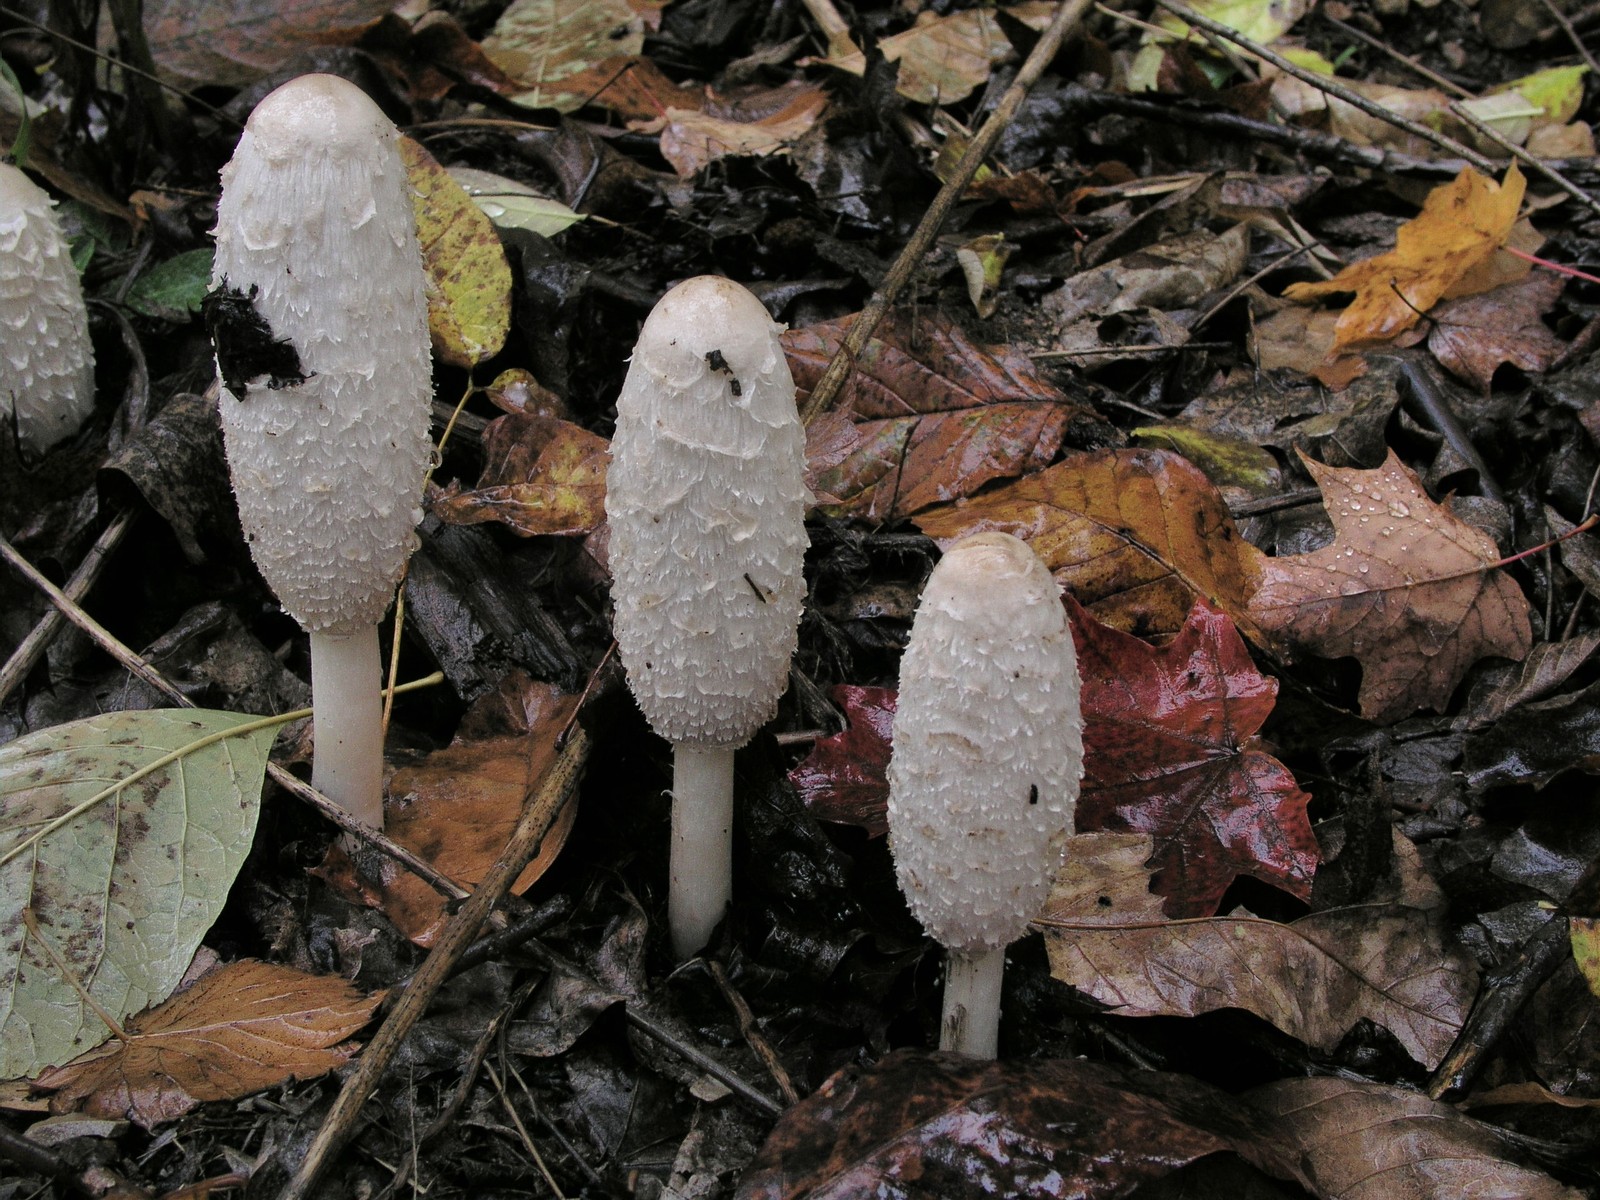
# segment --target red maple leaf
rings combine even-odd
[[[843,710],[849,725],[841,733],[818,739],[809,755],[790,771],[789,776],[807,810],[819,820],[860,826],[875,838],[887,832],[886,803],[888,788],[886,776],[897,691],[889,688],[840,685],[830,689],[830,696]]]
[[[1307,899],[1320,853],[1305,812],[1309,799],[1283,764],[1251,744],[1276,700],[1277,683],[1257,672],[1231,619],[1202,601],[1195,604],[1175,640],[1160,648],[1105,626],[1068,596],[1066,602],[1079,654],[1085,716],[1085,777],[1076,820],[1079,831],[1124,830],[1150,833],[1154,838],[1152,890],[1165,898],[1164,912],[1175,918],[1212,916],[1235,876],[1248,875]]]

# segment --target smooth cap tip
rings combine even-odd
[[[245,126],[254,139],[258,151],[270,159],[302,153],[313,144],[334,153],[355,149],[393,135],[393,126],[383,112],[359,87],[335,75],[307,74],[285,83],[258,103]]]

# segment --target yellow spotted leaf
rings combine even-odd
[[[468,369],[500,352],[508,333],[511,313],[511,272],[500,240],[489,217],[424,147],[410,138],[401,137],[400,146],[412,187],[419,237],[429,278],[429,325],[434,349],[446,363]]]

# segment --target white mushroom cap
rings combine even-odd
[[[1018,938],[1042,906],[1070,835],[1082,768],[1080,682],[1074,647],[1056,582],[1029,545],[1006,533],[984,533],[962,540],[940,559],[925,588],[902,663],[890,766],[889,831],[898,880],[913,913],[934,938],[949,949],[997,949]]]
[[[258,104],[222,177],[213,286],[226,288],[265,320],[272,338],[293,348],[304,380],[273,388],[266,374],[223,389],[220,405],[228,455],[243,524],[258,566],[284,607],[308,630],[340,631],[380,620],[416,540],[423,477],[430,457],[431,368],[424,273],[407,180],[393,126],[366,94],[337,76],[307,75],[281,86]]]
[[[0,162],[0,419],[7,426],[14,417],[20,442],[31,451],[40,452],[75,432],[94,408],[93,354],[79,279],[50,198],[17,167]]]
[[[805,591],[802,570],[807,540],[802,521],[810,495],[803,481],[805,436],[795,408],[795,389],[778,336],[781,330],[750,291],[727,279],[706,276],[688,280],[665,294],[644,323],[621,394],[606,488],[616,633],[631,689],[653,728],[669,741],[707,747],[743,745],[772,715],[787,683]]]

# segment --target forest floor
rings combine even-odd
[[[73,1195],[764,1197],[1573,1197],[1600,1193],[1600,561],[1600,173],[1595,160],[1597,7],[1555,0],[1209,0],[1182,26],[1168,1],[968,4],[961,0],[454,0],[433,11],[372,1],[146,0],[145,4],[0,8],[0,143],[54,199],[89,303],[98,403],[82,430],[48,448],[0,439],[0,1079],[0,1200]],[[228,483],[207,306],[220,175],[256,102],[308,71],[357,83],[399,127],[433,293],[435,459],[417,548],[381,643],[401,682],[386,736],[387,836],[433,865],[433,882],[340,831],[311,789],[312,722],[228,731],[310,703],[308,642],[254,568]],[[603,494],[617,399],[644,316],[674,283],[707,273],[745,283],[779,321],[807,430],[807,595],[787,694],[737,762],[733,905],[704,952],[678,963],[666,934],[671,752],[633,704],[613,644]],[[938,1053],[943,957],[900,898],[884,815],[899,664],[929,570],[958,539],[990,529],[1022,536],[1061,583],[1083,678],[1085,773],[1064,866],[1039,864],[1050,898],[1007,957],[997,1061]],[[497,870],[517,883],[481,929],[465,895]]]

